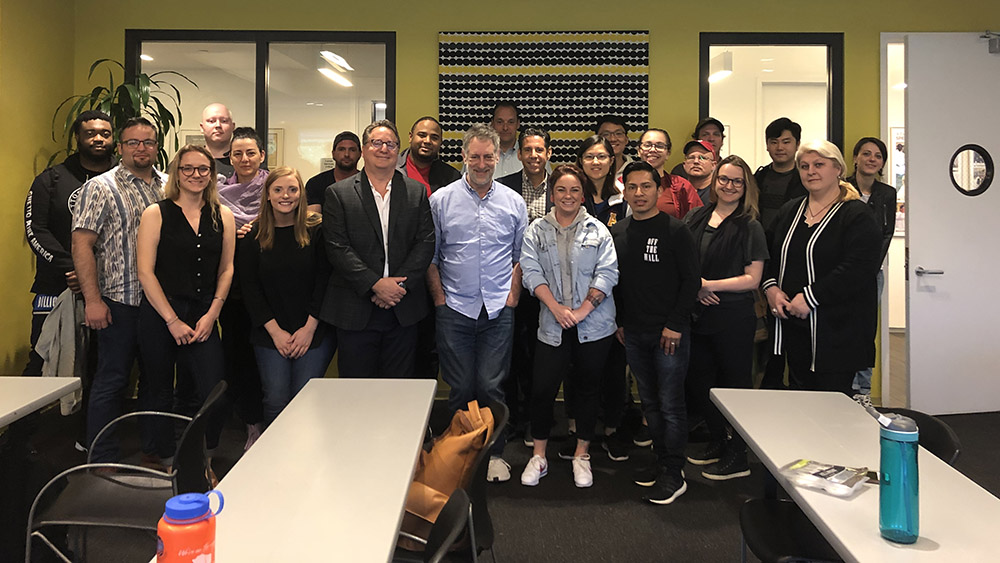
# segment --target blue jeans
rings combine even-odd
[[[138,334],[139,308],[102,298],[110,310],[112,321],[105,329],[96,331],[98,340],[98,362],[90,392],[87,420],[87,442],[89,446],[100,430],[113,419],[123,414],[123,399],[133,364],[138,358]],[[93,462],[117,462],[121,454],[114,432],[108,432],[91,452]],[[143,377],[143,365],[140,359],[140,382]]]
[[[636,379],[642,410],[647,422],[658,464],[667,470],[679,473],[685,462],[685,451],[688,431],[685,398],[685,379],[687,375],[690,351],[690,331],[683,332],[680,342],[673,355],[666,355],[660,344],[660,331],[644,333],[625,329],[625,350],[628,363]]]
[[[254,345],[254,350],[260,374],[263,391],[263,413],[265,425],[269,425],[310,379],[323,377],[331,361],[336,349],[336,339],[333,330],[329,330],[325,337],[317,347],[309,350],[299,359],[290,359],[281,356],[275,348]]]
[[[465,408],[468,402],[476,399],[482,407],[493,401],[504,402],[503,384],[509,372],[513,338],[513,326],[514,308],[504,307],[497,318],[489,320],[484,307],[477,319],[471,319],[443,304],[436,308],[437,346],[443,381],[450,386],[448,404],[450,413]],[[497,456],[502,454],[505,443],[504,429],[499,429],[501,433],[490,453]]]
[[[861,394],[870,395],[871,391],[871,381],[873,374],[873,367],[868,367],[856,373],[852,386],[855,391]],[[877,294],[879,302],[881,302],[881,295],[884,285],[884,274],[881,269],[877,274]]]

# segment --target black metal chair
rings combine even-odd
[[[168,472],[122,463],[92,463],[88,453],[88,463],[64,471],[49,481],[36,496],[29,513],[25,554],[25,563],[31,563],[32,538],[37,538],[65,561],[70,561],[43,532],[48,528],[55,527],[62,532],[68,527],[81,531],[78,548],[86,552],[86,532],[88,528],[101,527],[152,531],[154,535],[166,501],[173,496],[191,492],[205,492],[213,488],[208,475],[209,463],[205,442],[205,436],[209,418],[226,391],[227,385],[224,381],[217,384],[193,418],[171,413],[144,411],[130,413],[112,420],[95,437],[90,449],[114,426],[125,419],[146,416],[157,416],[189,421],[179,441],[172,468]]]
[[[807,562],[829,563],[843,561],[809,519],[793,501],[774,499],[750,499],[742,506],[740,512],[740,524],[743,538],[741,560],[746,563],[746,552],[747,548],[764,563],[788,563]],[[917,411],[902,408],[880,407],[878,411],[882,413],[894,413],[913,418],[919,429],[919,444],[930,452],[950,465],[954,464],[961,451],[959,439],[950,426],[934,416]]]
[[[471,480],[466,489],[472,503],[469,519],[470,538],[474,562],[483,551],[490,551],[492,561],[496,561],[494,546],[495,534],[492,519],[488,511],[487,494],[488,483],[486,479],[491,449],[500,436],[501,432],[505,432],[509,419],[509,410],[503,402],[494,401],[488,405],[493,416],[495,430],[479,455],[476,461],[476,467]]]
[[[400,531],[399,534],[424,545],[424,552],[414,552],[397,548],[392,559],[393,563],[439,563],[467,528],[470,516],[471,504],[468,494],[464,490],[459,488],[454,491],[436,519],[426,540],[415,535]]]

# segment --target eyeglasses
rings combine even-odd
[[[157,140],[153,139],[137,140],[139,139],[131,139],[129,140],[123,140],[122,144],[132,149],[136,148],[141,144],[148,148],[155,148],[158,144]]]
[[[199,166],[197,167],[189,165],[179,166],[179,171],[184,175],[188,177],[194,176],[196,172],[198,176],[207,176],[211,171],[210,167],[206,166]]]
[[[664,143],[643,142],[640,146],[643,150],[651,151],[654,150],[662,152],[667,150],[668,146]]]
[[[600,136],[606,139],[615,138],[622,138],[627,137],[627,133],[622,129],[614,131],[607,131],[600,134]]]
[[[737,188],[743,187],[745,183],[744,179],[740,178],[730,178],[726,176],[719,175],[717,179],[719,185],[726,185],[730,184]]]
[[[610,160],[610,155],[601,153],[603,154],[586,154],[581,157],[584,162],[593,162],[602,163],[606,162]]]
[[[713,157],[705,154],[692,154],[685,157],[685,161],[702,161],[700,162],[710,161],[714,160]]]
[[[378,139],[374,139],[369,141],[370,146],[375,150],[379,150],[383,148],[383,147],[390,152],[396,150],[400,146],[399,143],[392,141],[385,141]]]

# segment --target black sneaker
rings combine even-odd
[[[718,462],[722,456],[726,445],[722,442],[712,441],[698,451],[686,457],[689,462],[696,465],[707,465]]]
[[[650,487],[654,486],[664,469],[658,465],[654,464],[649,466],[636,469],[633,474],[633,480],[637,485],[645,487]]]
[[[566,460],[570,460],[574,459],[577,445],[577,440],[575,436],[566,441],[560,448],[558,452],[558,458]]]
[[[645,495],[643,499],[648,502],[655,504],[662,505],[670,504],[677,498],[686,492],[687,488],[686,482],[680,475],[667,471],[662,474],[656,481],[649,494]]]
[[[621,436],[620,432],[616,431],[610,435],[603,436],[602,445],[603,449],[608,453],[608,457],[614,461],[625,461],[629,459],[629,450],[630,444]]]
[[[633,437],[633,443],[638,447],[647,447],[652,445],[652,441],[648,426],[641,424]]]
[[[720,461],[710,465],[702,471],[702,476],[710,480],[721,481],[749,476],[751,472],[748,463],[745,449],[741,448],[729,447]]]

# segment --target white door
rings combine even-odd
[[[997,94],[1000,90],[1000,55],[989,54],[987,42],[976,33],[916,33],[906,37],[906,138],[908,285],[907,316],[910,407],[933,414],[993,411],[1000,410],[1000,187],[998,180],[981,195],[971,197],[959,192],[951,181],[950,167],[953,154],[963,145],[976,144],[986,149],[1000,164],[1000,112],[997,108]],[[917,275],[918,268],[928,273]]]

